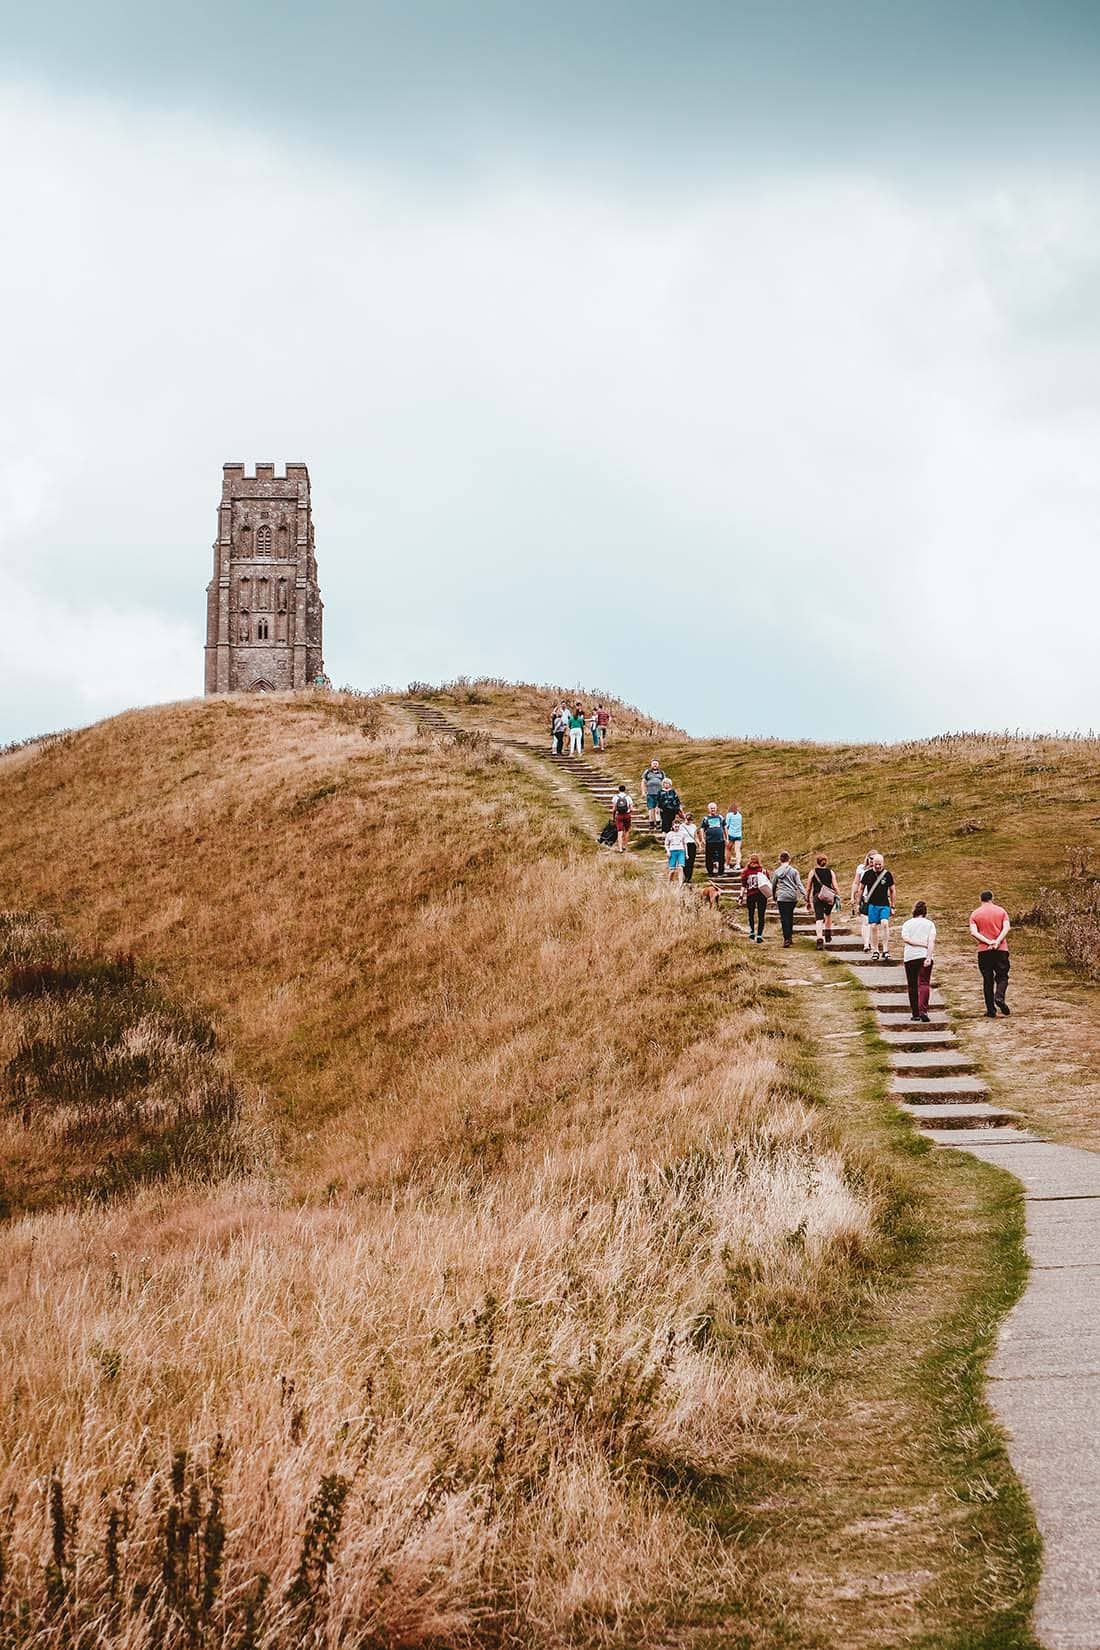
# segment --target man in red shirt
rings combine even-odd
[[[1007,1016],[1010,1012],[1005,999],[1008,986],[1010,966],[1007,938],[1010,928],[1009,914],[993,900],[992,891],[983,891],[980,897],[981,903],[971,916],[969,925],[971,934],[978,942],[978,967],[982,977],[987,1017],[996,1018],[997,1010]]]

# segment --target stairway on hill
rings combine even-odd
[[[1100,1310],[1100,1155],[1045,1140],[1016,1124],[1013,1110],[993,1100],[960,1040],[942,991],[931,992],[929,1024],[911,1022],[903,968],[872,964],[846,922],[836,925],[832,945],[818,955],[850,970],[869,996],[879,1040],[888,1053],[892,1093],[898,1105],[940,1146],[962,1149],[1014,1175],[1024,1188],[1028,1251],[1033,1269],[1023,1296],[1006,1320],[989,1372],[991,1404],[1008,1435],[1011,1461],[1031,1496],[1044,1545],[1043,1566],[1034,1618],[1035,1637],[1045,1650],[1100,1650],[1100,1593],[1096,1510],[1100,1505],[1100,1374],[1096,1325]],[[603,760],[554,754],[530,741],[500,738],[496,742],[564,768],[595,803],[609,811],[615,787],[603,772]],[[447,736],[463,732],[434,707],[408,703],[420,723]],[[814,932],[810,913],[799,912],[795,929],[803,939]],[[734,876],[709,876],[720,888],[734,886]]]

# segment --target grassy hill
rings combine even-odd
[[[674,899],[644,864],[599,857],[563,790],[477,737],[457,742],[422,736],[396,699],[309,696],[204,702],[135,713],[0,758],[1,1070],[4,1074],[0,1329],[9,1386],[0,1410],[0,1643],[21,1645],[619,1645],[856,1646],[900,1643],[916,1613],[927,1643],[1021,1645],[1034,1560],[1029,1522],[977,1397],[976,1372],[998,1314],[1019,1284],[1018,1207],[1002,1176],[922,1149],[891,1113],[847,990],[812,1024],[770,955],[746,954],[709,913]],[[537,724],[538,694],[481,687],[465,713]],[[695,786],[728,759],[636,718],[650,740],[658,730]]]
[[[746,842],[772,861],[785,848],[805,870],[821,851],[838,867],[845,892],[855,865],[871,845],[885,853],[898,880],[900,913],[924,897],[939,927],[939,979],[970,1022],[967,1029],[1003,1096],[1047,1134],[1100,1149],[1100,1082],[1093,1054],[1100,1040],[1100,739],[960,734],[896,745],[820,744],[749,740],[691,740],[673,730],[640,730],[634,712],[623,712],[603,761],[636,789],[645,764],[657,754],[689,806],[741,804],[746,819]],[[991,887],[1013,917],[1013,1021],[986,1024],[967,921],[984,887]],[[465,725],[489,727],[542,741],[550,691],[458,684],[440,690],[436,700]]]

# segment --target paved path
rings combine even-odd
[[[858,938],[842,925],[826,955],[850,969],[869,994],[879,1038],[889,1051],[892,1090],[900,1107],[939,1145],[964,1150],[1015,1175],[1024,1186],[1031,1272],[1022,1298],[1007,1318],[989,1372],[989,1401],[1007,1433],[1012,1464],[1031,1497],[1045,1547],[1034,1625],[1043,1650],[1100,1650],[1100,1155],[1048,1142],[1016,1126],[1011,1109],[993,1100],[957,1036],[942,992],[932,990],[929,1025],[911,1023],[903,969],[870,965]],[[503,739],[499,742],[563,767],[599,806],[609,810],[614,788],[600,763],[583,757],[557,757],[527,741]],[[456,729],[433,707],[409,703],[420,721],[445,733]],[[795,931],[813,937],[812,920],[799,912]],[[737,879],[723,876],[706,879],[736,892]]]

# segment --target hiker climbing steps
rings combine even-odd
[[[1013,1175],[1024,1191],[1031,1272],[1023,1294],[1005,1322],[989,1371],[989,1396],[998,1419],[1009,1431],[1009,1455],[1032,1500],[1045,1548],[1034,1618],[1035,1641],[1047,1650],[1100,1650],[1100,1589],[1096,1584],[1096,1506],[1100,1504],[1100,1457],[1095,1444],[1100,1422],[1100,1374],[1096,1372],[1094,1294],[1081,1280],[1094,1269],[1100,1202],[1100,1154],[1049,1142],[1017,1125],[1013,1111],[995,1101],[959,1038],[943,992],[931,989],[924,1018],[913,1020],[903,965],[873,961],[864,936],[839,919],[815,957],[822,970],[847,968],[868,994],[879,1044],[887,1052],[892,1098],[929,1139],[944,1147],[958,1148]],[[498,743],[559,766],[602,810],[610,810],[616,787],[599,766],[578,755],[559,757],[529,741],[501,738]],[[452,737],[463,733],[434,708],[411,702],[407,707],[424,727]],[[1005,1011],[1006,961],[991,968],[986,1012]],[[996,950],[997,906],[972,918],[971,932]],[[798,908],[791,928],[796,941],[816,938],[814,916]],[[713,872],[705,880],[713,887],[741,891],[739,875]],[[639,805],[636,822],[643,831],[648,823]],[[745,931],[728,911],[728,925]]]
[[[913,1023],[902,966],[871,961],[861,937],[843,920],[834,919],[828,943],[821,948],[822,957],[848,968],[866,992],[874,1012],[877,1035],[888,1052],[891,1096],[919,1127],[944,1144],[966,1146],[975,1136],[985,1140],[992,1129],[1007,1129],[1023,1138],[1035,1138],[1011,1129],[1015,1113],[990,1099],[987,1085],[959,1044],[942,991],[936,986],[929,991],[927,1022]],[[524,739],[493,735],[494,743],[540,759],[563,772],[609,816],[618,787],[602,765],[576,753],[559,753]],[[465,732],[434,706],[409,701],[407,707],[421,726],[452,738]],[[707,871],[697,862],[696,877],[731,895],[742,893],[741,873],[735,870]],[[796,939],[813,939],[816,934],[815,916],[799,903],[793,914],[792,933]],[[634,818],[642,833],[659,834],[636,799]],[[769,899],[765,915],[769,926],[777,921],[775,902]]]

